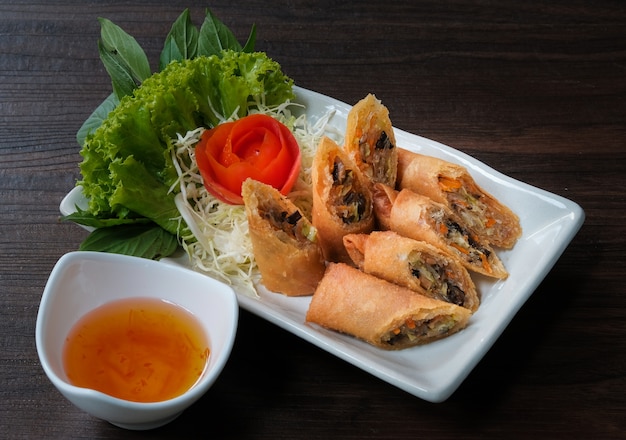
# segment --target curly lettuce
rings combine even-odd
[[[80,165],[82,180],[78,181],[89,201],[89,212],[98,217],[115,217],[123,219],[145,216],[172,234],[179,233],[178,211],[174,202],[177,175],[171,157],[171,145],[176,136],[199,127],[211,128],[232,115],[245,116],[259,99],[267,106],[278,105],[293,98],[293,81],[281,72],[280,65],[261,52],[248,53],[226,50],[219,55],[207,56],[171,62],[161,71],[144,80],[132,95],[125,95],[98,128],[87,136],[81,151],[83,161]]]

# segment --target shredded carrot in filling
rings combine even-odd
[[[450,243],[450,245],[459,251],[464,254],[469,255],[469,250],[465,248],[464,248],[456,243]]]
[[[407,328],[411,330],[413,330],[416,328],[416,324],[412,317],[410,317],[406,319],[404,323]],[[402,332],[401,327],[397,327],[392,331],[394,335],[398,335]]]
[[[484,253],[480,253],[480,256],[483,268],[489,273],[492,273],[492,269]]]
[[[468,209],[470,208],[470,204],[467,201],[459,199],[460,198],[455,198],[454,201],[454,205],[461,208]]]
[[[488,218],[485,224],[486,227],[492,227],[496,224],[496,220],[492,218]]]
[[[440,175],[439,177],[438,175],[439,184],[442,190],[447,192],[451,192],[455,190],[460,189],[462,185],[460,180],[445,176]]]

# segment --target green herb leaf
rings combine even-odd
[[[78,143],[82,146],[87,136],[98,128],[106,118],[111,111],[120,103],[115,93],[111,93],[92,113],[82,125],[78,131],[76,136]]]
[[[222,50],[228,50],[241,51],[242,47],[228,27],[221,22],[211,11],[207,9],[205,19],[200,29],[198,44],[198,54],[207,56],[214,55],[219,55]]]
[[[154,223],[153,221],[144,217],[130,218],[118,218],[114,217],[108,218],[102,218],[95,216],[88,211],[84,210],[77,206],[75,206],[76,212],[61,217],[61,221],[71,221],[78,224],[95,228],[104,228],[122,225],[145,224]]]
[[[101,25],[101,39],[98,44],[101,59],[112,81],[113,89],[119,99],[126,95],[131,93],[140,83],[151,75],[149,63],[145,53],[135,39],[109,20],[104,18],[98,18]]]
[[[151,259],[159,259],[170,255],[176,251],[178,243],[175,235],[169,233],[153,223],[148,225],[127,225],[96,229],[90,234],[80,246],[78,250],[85,251],[93,251],[115,253],[140,257]]]
[[[191,59],[196,56],[198,49],[198,42],[199,32],[197,28],[192,24],[189,11],[186,8],[173,24],[171,29],[166,38],[165,44],[160,56],[159,63],[159,71],[171,62],[176,60]]]
[[[253,24],[250,34],[242,50],[244,52],[251,53],[254,51],[256,42],[256,26]]]
[[[127,95],[131,95],[137,85],[130,73],[123,64],[119,64],[119,59],[115,57],[115,55],[109,51],[99,41],[98,46],[101,59],[111,79],[113,91],[119,99]]]

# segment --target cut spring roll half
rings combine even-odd
[[[348,155],[330,138],[324,137],[320,142],[313,161],[311,174],[312,180],[312,223],[317,228],[325,260],[337,262],[350,262],[349,257],[343,245],[343,236],[349,233],[366,233],[372,231],[374,226],[373,204],[368,182]]]
[[[379,223],[384,229],[388,229],[410,238],[427,242],[457,257],[468,270],[494,278],[503,279],[508,276],[508,272],[492,247],[488,244],[482,241],[445,205],[407,189],[396,191],[391,188],[376,184],[374,194],[375,213]]]
[[[457,214],[470,229],[483,240],[492,245],[509,249],[513,247],[522,232],[518,216],[477,184],[471,176],[465,167],[437,158],[416,153],[403,149],[398,149],[398,171],[397,188],[406,188],[426,196],[437,202],[444,204]]]
[[[371,182],[379,182],[391,186],[395,186],[397,173],[397,151],[395,137],[388,110],[374,95],[369,94],[353,107],[347,117],[347,125],[344,148]]]
[[[365,272],[410,289],[420,294],[436,299],[452,303],[466,308],[473,312],[477,311],[480,301],[475,286],[467,270],[457,258],[425,242],[402,236],[392,231],[374,231],[369,234],[350,234],[344,237],[344,244],[355,265]]]
[[[397,350],[431,342],[453,334],[467,326],[471,313],[468,309],[420,295],[408,289],[389,282],[342,263],[331,263],[313,296],[306,315],[306,321],[323,327],[359,338],[377,347],[388,350]]]
[[[290,296],[312,295],[323,275],[325,270],[325,263],[318,240],[317,231],[296,206],[273,187],[247,178],[242,187],[242,196],[244,201],[254,255],[263,283],[267,289]]]

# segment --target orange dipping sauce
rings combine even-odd
[[[86,314],[76,323],[67,336],[64,348],[63,358],[66,374],[73,385],[97,390],[117,398],[138,402],[155,402],[170,399],[183,394],[197,382],[207,366],[210,352],[206,337],[200,325],[192,314],[181,307],[161,300],[149,298],[131,298],[107,303]]]

